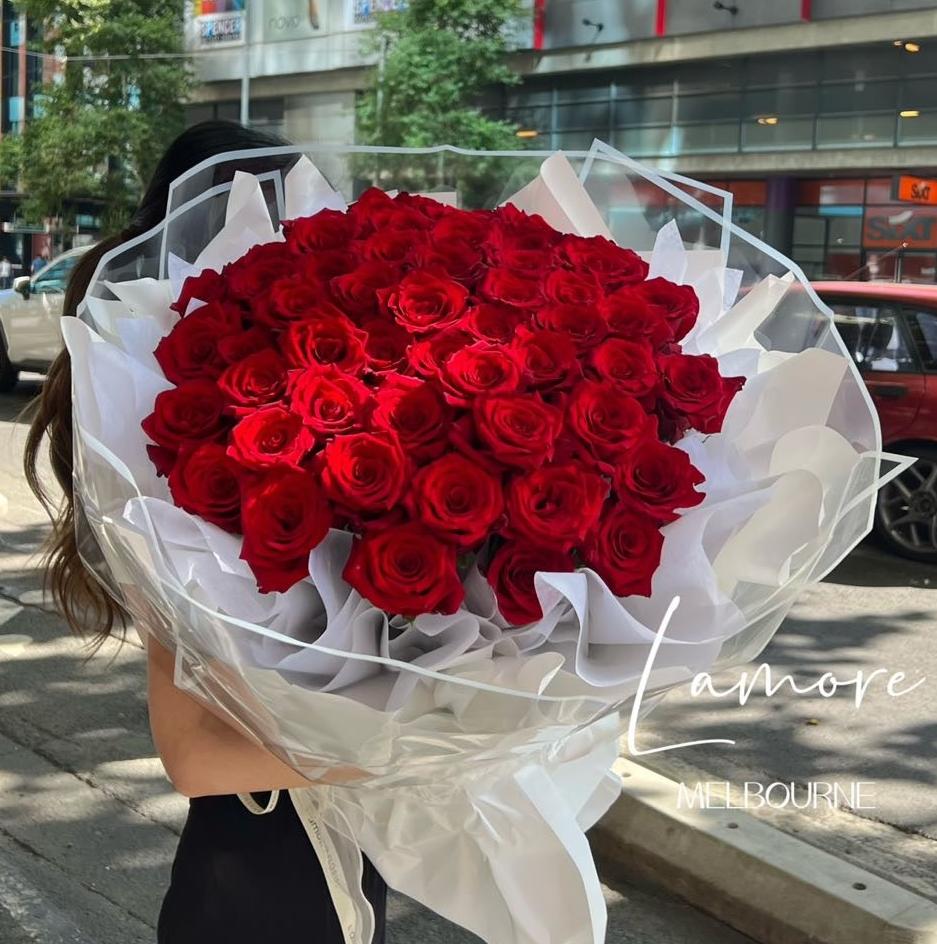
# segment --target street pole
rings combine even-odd
[[[247,127],[250,121],[250,79],[251,57],[250,26],[249,7],[252,0],[245,0],[242,22],[242,31],[244,47],[243,54],[243,70],[241,80],[240,107],[240,125]]]

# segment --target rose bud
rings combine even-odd
[[[575,463],[548,465],[529,473],[514,478],[508,485],[507,498],[508,524],[507,533],[526,539],[532,543],[550,546],[566,551],[580,544],[596,523],[609,490],[607,482],[597,473],[583,469]]]
[[[567,333],[572,339],[580,352],[593,348],[604,339],[608,331],[606,322],[595,306],[587,306],[576,304],[553,304],[537,311],[535,321],[541,328]]]
[[[611,383],[621,392],[637,397],[646,395],[655,389],[659,381],[658,371],[651,346],[645,342],[624,340],[619,338],[609,338],[592,351],[590,363],[598,377]]]
[[[411,513],[439,537],[464,549],[471,549],[486,539],[490,528],[501,516],[503,508],[501,480],[459,454],[449,454],[420,469],[413,479],[412,490],[408,497]]]
[[[187,443],[200,443],[217,439],[222,435],[226,427],[223,413],[225,402],[217,384],[208,380],[189,380],[173,389],[161,392],[156,398],[153,411],[141,424],[144,431],[154,443],[174,451]]]
[[[625,285],[641,282],[646,278],[649,267],[634,251],[620,247],[602,236],[584,237],[570,235],[563,238],[556,247],[554,257],[559,264],[565,267],[590,273],[607,289],[615,289]]]
[[[509,541],[499,548],[493,557],[487,569],[486,577],[496,596],[500,613],[507,621],[515,626],[523,626],[541,619],[543,615],[541,606],[535,590],[535,573],[565,573],[574,571],[574,563],[570,554],[548,547],[541,547],[521,542]]]
[[[314,475],[308,472],[287,468],[275,468],[266,473],[259,481],[244,491],[242,522],[244,539],[240,556],[250,567],[257,579],[261,592],[284,592],[309,574],[309,553],[327,535],[332,519],[332,513]]]
[[[374,514],[388,511],[399,502],[406,486],[410,470],[398,440],[394,435],[386,433],[356,433],[339,436],[329,442],[319,457],[322,481],[326,492],[333,501],[354,513]]]
[[[704,494],[694,488],[705,481],[703,474],[693,466],[687,453],[677,448],[649,438],[638,443],[631,449],[622,454],[617,466],[615,483],[620,499],[631,503],[659,522],[666,523],[678,518],[677,510],[693,507],[703,500]]]
[[[285,221],[283,228],[287,246],[296,254],[301,254],[342,249],[354,235],[353,224],[346,214],[338,210],[324,209],[312,216]]]
[[[239,532],[240,526],[242,472],[237,462],[227,456],[224,445],[217,443],[206,443],[199,446],[183,448],[168,478],[168,485],[175,505],[229,532]]]
[[[240,308],[225,303],[213,302],[197,309],[179,320],[168,334],[160,340],[154,355],[167,379],[176,385],[188,380],[217,379],[227,364],[219,350],[219,339],[241,332],[242,328]]]
[[[412,334],[423,334],[452,326],[460,319],[465,309],[468,293],[464,286],[452,279],[444,278],[424,270],[416,270],[405,276],[399,285],[381,294],[382,301],[399,325]]]
[[[562,269],[556,269],[548,274],[543,283],[543,295],[550,302],[557,304],[578,306],[584,308],[594,308],[602,296],[602,291],[593,275]]]
[[[229,366],[218,380],[218,386],[236,412],[242,411],[277,401],[282,397],[286,390],[287,378],[286,366],[278,353],[272,349],[268,348],[256,352]]]
[[[326,313],[314,315],[304,320],[292,323],[279,339],[280,350],[290,366],[303,367],[322,365],[332,365],[344,371],[355,374],[366,364],[365,334],[343,315]]]
[[[733,398],[745,381],[744,377],[725,378],[721,376],[717,360],[709,355],[674,354],[659,356],[657,362],[663,380],[661,394],[665,402],[676,412],[682,415],[692,427],[704,433],[715,433],[720,431],[725,414]]]
[[[658,524],[642,514],[621,505],[603,515],[595,532],[583,551],[585,561],[602,579],[615,595],[621,597],[634,595],[649,596],[651,592],[652,578],[660,563],[663,541]]]
[[[455,548],[442,542],[421,524],[407,523],[394,528],[377,531],[355,540],[342,576],[356,590],[376,607],[390,614],[414,617],[424,613],[455,613],[464,599],[464,591],[457,572]]]
[[[567,412],[570,428],[595,457],[608,462],[646,437],[656,437],[657,429],[656,418],[646,412],[639,402],[632,397],[624,396],[607,382],[583,381],[574,388],[567,403]]]
[[[375,394],[375,408],[371,418],[372,425],[375,430],[385,430],[396,435],[405,453],[418,463],[435,458],[445,450],[451,413],[436,385],[413,378],[400,375],[391,375]]]
[[[636,289],[646,300],[652,311],[660,314],[670,326],[674,341],[681,341],[695,325],[699,312],[699,300],[694,289],[687,285],[678,285],[663,278],[654,278],[639,284]]]
[[[521,385],[522,377],[520,367],[509,349],[482,342],[478,342],[457,351],[448,357],[441,373],[441,380],[447,403],[457,406],[466,406],[474,397],[517,391]]]
[[[553,457],[554,446],[563,428],[563,416],[560,410],[546,403],[536,394],[507,394],[482,397],[473,403],[474,426],[478,437],[496,461],[505,465],[525,469],[535,469]]]
[[[544,393],[567,389],[581,377],[582,369],[577,357],[576,347],[570,335],[565,332],[541,330],[536,331],[520,326],[511,349],[523,368],[525,376],[530,385]]]
[[[363,428],[372,399],[372,394],[369,388],[358,378],[337,369],[334,365],[322,366],[317,365],[294,373],[290,380],[291,409],[318,438],[323,439],[345,433],[355,432]]]
[[[314,438],[301,417],[278,405],[271,405],[250,413],[238,422],[232,430],[228,454],[244,466],[256,469],[263,469],[276,465],[299,467],[306,455],[314,446]]]

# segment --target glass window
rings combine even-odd
[[[905,118],[899,116],[898,123],[898,145],[909,145],[932,144],[937,143],[937,111],[922,111],[918,116]]]
[[[609,123],[609,102],[559,106],[555,109],[557,130],[589,129],[596,136],[601,136],[608,133]]]
[[[831,304],[836,325],[847,347],[852,353],[857,365],[866,370],[886,372],[905,372],[917,370],[914,357],[906,342],[900,327],[898,312],[893,306],[864,301],[857,302],[835,302]]]
[[[861,244],[862,226],[862,216],[837,216],[830,218],[829,223],[828,238],[831,245],[846,247],[857,247]]]
[[[898,81],[875,82],[857,81],[852,83],[821,86],[818,111],[823,114],[860,113],[868,113],[878,111],[896,112],[898,104]]]
[[[676,153],[690,154],[692,153],[731,152],[737,151],[739,146],[739,126],[737,122],[730,123],[709,123],[679,126],[674,127],[674,143]]]
[[[822,116],[817,120],[817,148],[858,147],[888,147],[894,144],[896,113],[882,115],[855,115],[838,117]]]
[[[669,155],[674,153],[673,144],[673,129],[669,126],[663,127],[631,128],[616,131],[613,135],[613,146],[631,156],[650,156]]]
[[[749,60],[747,68],[746,83],[750,86],[786,86],[806,84],[815,84],[820,78],[820,58],[815,52],[797,54],[796,58],[787,53],[776,55],[760,55]]]
[[[526,86],[522,86],[506,92],[506,103],[508,107],[525,106],[549,106],[552,101],[552,89],[548,88],[537,89]]]
[[[852,279],[862,267],[861,258],[859,251],[846,252],[832,251],[827,253],[823,266],[823,277],[837,279]]]
[[[824,246],[826,242],[827,220],[818,216],[797,214],[794,219],[793,240],[794,244]]]
[[[781,117],[776,124],[763,124],[752,118],[747,118],[742,125],[742,150],[747,151],[798,150],[812,148],[815,122],[814,118],[791,118]]]
[[[652,99],[616,101],[614,105],[614,127],[670,124],[672,114],[672,100],[668,98],[654,98]]]
[[[64,292],[71,272],[78,260],[79,256],[70,256],[50,266],[33,282],[32,291],[39,293],[59,293]]]
[[[825,81],[847,80],[860,81],[898,75],[904,54],[890,45],[883,45],[874,47],[861,47],[843,50],[827,51],[823,56],[822,76]]]
[[[740,106],[740,95],[733,93],[724,93],[705,95],[685,95],[681,94],[677,102],[677,113],[678,119],[681,123],[699,121],[717,121],[738,117]]]
[[[914,341],[925,367],[929,371],[937,371],[937,311],[929,310],[912,310],[907,312],[909,324]]]
[[[813,115],[817,109],[817,91],[815,87],[783,87],[777,88],[748,91],[743,98],[744,115],[752,117],[771,115],[778,116],[782,121],[789,116]]]
[[[610,87],[608,82],[598,85],[557,87],[557,101],[561,103],[578,103],[608,100],[610,93]]]

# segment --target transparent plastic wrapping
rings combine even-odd
[[[869,530],[878,485],[905,466],[899,456],[883,460],[876,412],[830,317],[795,264],[731,224],[731,194],[677,175],[654,172],[597,141],[589,152],[567,154],[302,147],[225,154],[202,163],[173,184],[163,225],[103,257],[78,320],[62,322],[73,370],[79,545],[84,560],[147,633],[176,653],[176,683],[319,785],[315,800],[296,800],[331,834],[347,877],[359,861],[347,851],[353,839],[377,863],[388,882],[496,944],[579,944],[604,938],[604,906],[583,833],[616,795],[607,771],[617,754],[617,738],[643,677],[647,704],[698,672],[750,659],[767,643],[800,592],[824,576]],[[310,578],[284,593],[261,594],[240,555],[239,539],[176,508],[148,459],[141,423],[167,382],[152,353],[179,316],[170,307],[188,276],[234,261],[254,245],[279,239],[282,220],[344,207],[369,186],[424,193],[471,210],[511,202],[565,232],[607,236],[647,258],[651,274],[695,287],[701,312],[683,350],[717,356],[723,374],[747,377],[718,435],[691,434],[679,443],[706,477],[706,499],[664,529],[663,557],[649,597],[616,598],[593,571],[537,575],[543,618],[531,626],[511,627],[496,610],[477,572],[466,577],[466,602],[454,616],[388,617],[355,593],[340,577],[350,535],[334,531],[310,556]],[[367,909],[350,906],[360,939],[367,940]],[[477,892],[458,891],[468,871],[477,876]],[[527,855],[508,851],[511,844],[528,843]]]

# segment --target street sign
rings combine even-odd
[[[937,205],[937,180],[916,177],[903,175],[893,178],[892,195],[896,201],[927,205]]]

